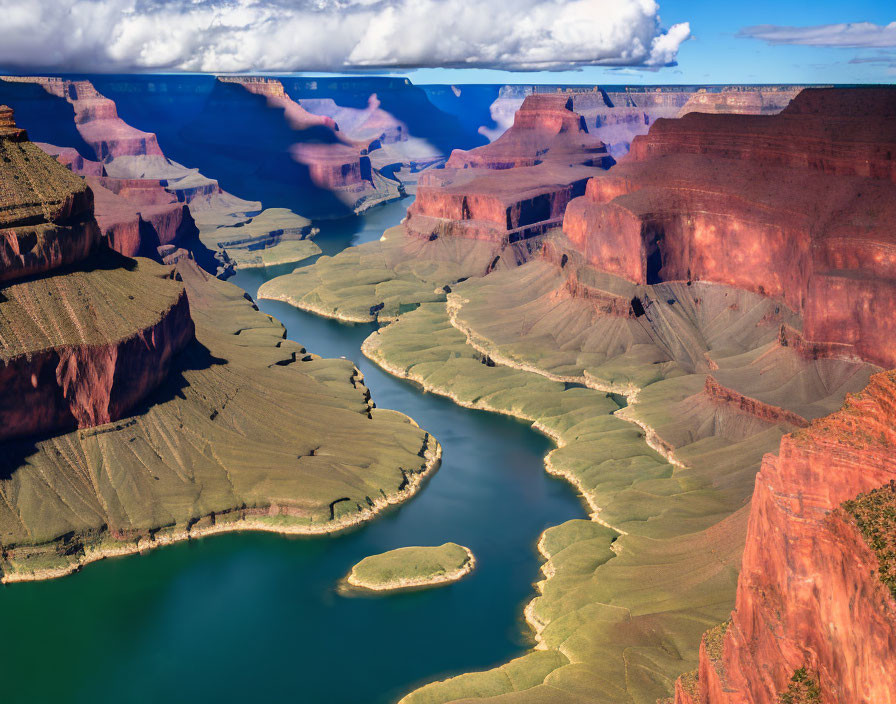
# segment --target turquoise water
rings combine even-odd
[[[377,405],[404,411],[437,437],[445,450],[442,465],[414,499],[351,533],[321,538],[290,538],[268,534],[229,534],[183,543],[142,555],[98,562],[69,577],[49,582],[9,585],[0,590],[2,702],[244,702],[268,699],[303,703],[358,704],[394,701],[416,685],[461,672],[485,669],[522,654],[532,643],[521,613],[540,574],[535,542],[544,528],[585,514],[571,487],[543,472],[543,457],[551,446],[547,439],[514,419],[465,409],[382,372],[359,353],[359,346],[374,326],[342,324],[308,315],[280,302],[259,301],[260,308],[284,322],[290,336],[317,354],[349,357],[362,369]],[[474,574],[444,588],[378,597],[344,597],[336,592],[337,583],[363,556],[410,544],[438,544],[450,540],[469,546],[479,559]],[[380,207],[363,217],[322,224],[318,242],[327,253],[379,237],[385,228],[400,221],[409,200]],[[230,279],[254,296],[260,283],[283,271],[252,269]]]

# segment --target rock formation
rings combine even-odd
[[[98,232],[93,216],[93,195],[82,180],[45,158],[40,150],[28,141],[25,131],[16,127],[11,109],[5,106],[0,109],[0,164],[2,178],[0,183],[0,282],[39,274],[84,259],[96,243]]]
[[[730,87],[718,92],[702,89],[691,96],[681,109],[677,116],[681,117],[692,112],[719,114],[747,114],[768,115],[780,113],[803,89],[797,86],[782,86],[765,88]]]
[[[679,120],[659,120],[645,137],[635,138],[630,155],[619,166],[589,182],[585,196],[570,203],[563,229],[592,265],[641,284],[662,281],[712,281],[750,290],[782,301],[805,317],[802,332],[784,331],[789,341],[812,356],[855,356],[886,366],[896,366],[891,313],[896,249],[891,223],[896,222],[896,130],[896,91],[865,89],[852,91],[806,90],[778,116],[758,116],[690,114]]]
[[[4,82],[14,82],[35,83],[43,87],[46,92],[69,102],[74,108],[76,128],[86,142],[93,150],[98,161],[105,161],[124,156],[162,156],[155,134],[137,130],[119,118],[114,102],[99,94],[89,81],[73,81],[52,77],[3,77]]]
[[[896,701],[896,674],[891,667],[896,649],[896,602],[893,590],[893,546],[896,535],[893,513],[896,472],[896,438],[893,424],[896,372],[877,374],[864,391],[849,398],[843,409],[782,440],[778,455],[767,455],[757,476],[736,605],[719,657],[712,663],[702,648],[695,702],[702,704],[777,704],[797,671],[811,671],[823,704],[846,702],[884,704]],[[677,694],[676,704],[685,704],[690,700]]]
[[[515,117],[514,126],[493,143],[467,152],[457,150],[453,152],[444,170],[432,172],[422,177],[418,185],[416,201],[409,209],[405,228],[410,235],[427,239],[446,235],[488,240],[498,244],[528,239],[559,225],[569,199],[582,195],[587,180],[597,169],[608,167],[612,162],[603,143],[589,135],[581,116],[572,111],[572,101],[565,96],[530,95]]]
[[[135,129],[118,117],[115,103],[101,95],[88,81],[72,81],[56,78],[7,78],[0,79],[0,92],[20,103],[36,102],[38,97],[20,92],[27,87],[40,87],[45,93],[44,101],[60,100],[72,106],[74,126],[97,160],[86,158],[74,146],[39,143],[40,148],[86,179],[94,195],[96,218],[102,234],[113,249],[126,256],[157,256],[157,249],[161,246],[186,244],[197,237],[209,249],[202,265],[223,273],[248,260],[239,256],[230,257],[227,250],[228,242],[236,239],[238,248],[277,246],[281,241],[303,239],[314,233],[308,227],[301,237],[276,231],[262,232],[259,227],[268,218],[255,218],[261,211],[261,203],[242,200],[224,191],[217,181],[168,159],[160,148],[155,134]],[[299,251],[294,247],[281,248],[271,261],[289,262],[309,256],[314,246],[307,242]],[[233,227],[253,221],[254,242],[244,236],[233,238],[216,231],[222,227]],[[49,122],[43,129],[66,137],[65,124]],[[306,115],[310,126],[329,123],[298,109]],[[42,102],[34,112],[50,112]],[[301,116],[291,111],[292,118],[299,122]],[[268,83],[257,83],[257,89],[262,90]]]
[[[322,533],[349,527],[410,496],[438,462],[439,445],[404,415],[375,408],[355,366],[346,360],[323,360],[284,338],[283,326],[257,310],[242,291],[200,270],[187,252],[169,243],[158,248],[166,264],[124,257],[107,246],[94,219],[92,192],[86,182],[29,142],[5,107],[0,112],[0,226],[4,246],[0,269],[0,550],[0,580],[7,582],[61,576],[103,556],[128,554],[190,537],[234,530]],[[128,189],[140,191],[141,202],[171,195],[155,186],[115,179],[104,198],[127,200]],[[276,223],[290,222],[281,212]]]
[[[98,243],[91,191],[83,181],[28,142],[25,133],[10,125],[11,111],[6,109],[0,133],[0,198],[5,249],[0,278],[5,283],[0,300],[0,329],[2,333],[2,397],[0,403],[0,440],[76,427],[84,428],[116,420],[144,399],[167,374],[173,357],[193,338],[193,326],[183,285],[173,279],[171,271],[148,262],[134,267],[112,255],[91,254]],[[56,273],[64,265],[83,264],[86,259],[89,265]]]

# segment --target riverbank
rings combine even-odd
[[[406,485],[401,489],[387,496],[378,497],[369,505],[354,514],[345,515],[324,524],[312,524],[284,513],[245,516],[235,520],[204,526],[176,529],[136,539],[133,543],[119,545],[85,546],[84,553],[68,565],[54,568],[5,573],[0,578],[0,584],[7,584],[37,581],[60,578],[74,573],[87,565],[104,559],[139,554],[175,543],[234,532],[263,532],[297,536],[318,536],[346,531],[366,523],[390,507],[407,501],[421,489],[425,479],[435,471],[441,459],[442,448],[434,437],[428,434],[423,452],[424,463],[420,471],[407,473]]]

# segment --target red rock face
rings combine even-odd
[[[193,338],[194,328],[185,291],[153,326],[134,330],[130,336],[104,344],[63,346],[13,358],[0,365],[0,440],[61,429],[92,427],[121,418],[159,384],[168,375],[173,357]]]
[[[563,228],[592,266],[639,283],[676,280],[704,280],[727,284],[776,298],[804,315],[806,351],[814,344],[888,367],[896,365],[892,307],[896,262],[896,190],[893,179],[896,167],[896,91],[884,89],[806,90],[778,116],[759,116],[690,114],[679,120],[658,120],[645,137],[635,138],[628,158],[589,184],[584,197],[569,204]]]
[[[665,154],[701,154],[799,169],[807,168],[823,173],[896,180],[896,164],[893,157],[896,134],[892,90],[883,89],[810,89],[804,91],[777,116],[728,115],[724,119],[695,112],[677,121],[658,120],[647,135],[633,141],[631,152],[634,160],[641,161]]]
[[[50,159],[41,159],[43,153],[28,141],[26,132],[16,127],[12,110],[0,107],[0,282],[12,281],[77,262],[87,257],[98,240],[98,231],[93,215],[93,195],[81,180]],[[30,178],[20,177],[27,169]]]
[[[404,229],[413,236],[428,239],[446,235],[493,241],[497,244],[506,244],[538,235],[560,224],[569,202],[584,193],[587,181],[600,167],[613,163],[603,144],[589,135],[584,127],[582,117],[571,110],[572,100],[564,95],[539,94],[528,96],[516,116],[514,125],[494,143],[466,152],[455,149],[445,168],[424,174],[418,183],[416,200],[409,209]]]
[[[824,704],[891,704],[896,701],[896,602],[879,577],[877,558],[852,522],[837,508],[844,502],[896,479],[896,371],[875,375],[864,392],[848,399],[842,411],[812,423],[808,429],[783,438],[778,456],[767,455],[757,478],[736,605],[724,645],[724,680],[720,688],[701,682],[701,704],[776,704],[794,672],[805,666],[817,674]]]
[[[447,168],[467,168],[506,169],[536,165],[547,162],[570,164],[579,164],[608,168],[613,162],[601,141],[588,134],[582,116],[573,111],[573,101],[571,97],[561,94],[534,94],[526,97],[521,107],[516,113],[513,126],[494,142],[470,151],[454,150],[447,163]]]
[[[98,93],[90,81],[72,81],[59,78],[43,77],[27,78],[10,77],[3,80],[33,83],[40,85],[50,94],[63,98],[74,107],[76,127],[84,140],[94,150],[96,158],[100,161],[108,161],[121,156],[162,155],[155,134],[133,128],[118,117],[115,103]]]
[[[151,253],[159,246],[173,244],[188,230],[192,233],[194,229],[188,207],[154,180],[96,178],[88,176],[87,181],[94,193],[96,220],[110,247],[125,256]]]

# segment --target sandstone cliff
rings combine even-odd
[[[28,141],[25,131],[16,127],[11,109],[4,106],[0,108],[0,282],[37,274],[85,259],[97,240],[98,232],[93,216],[93,195],[82,180],[43,155],[40,149]]]
[[[757,476],[736,606],[719,661],[711,665],[702,651],[698,700],[702,704],[777,704],[797,671],[808,670],[819,689],[821,703],[887,704],[896,700],[896,676],[891,665],[896,654],[896,602],[893,591],[893,547],[896,531],[893,518],[896,445],[893,424],[896,372],[876,375],[864,391],[849,398],[841,411],[816,421],[807,429],[783,438],[778,455],[767,455]],[[678,695],[677,704],[688,702]]]
[[[677,114],[679,118],[692,112],[719,114],[756,114],[767,115],[779,113],[803,90],[799,87],[787,86],[785,87],[759,88],[727,88],[718,92],[702,90],[692,95]]]
[[[447,235],[487,240],[499,245],[529,239],[559,225],[568,202],[583,193],[587,179],[597,171],[613,163],[603,144],[588,133],[581,116],[572,110],[572,101],[566,95],[529,95],[516,115],[514,126],[494,142],[467,152],[455,149],[444,170],[427,173],[419,181],[416,201],[409,209],[405,229],[411,236],[428,239]]]
[[[171,270],[148,262],[139,265],[98,249],[98,230],[94,217],[92,192],[83,181],[29,142],[24,133],[11,125],[11,111],[0,111],[4,127],[0,127],[0,208],[5,246],[0,280],[7,282],[0,296],[0,440],[76,427],[89,427],[119,418],[141,401],[166,377],[173,357],[193,338],[193,326],[183,285],[173,279]]]
[[[855,356],[887,367],[896,365],[892,330],[896,252],[892,223],[896,221],[896,158],[896,90],[857,89],[853,91],[806,90],[778,116],[759,116],[690,114],[679,120],[657,120],[647,136],[635,138],[630,155],[610,172],[589,182],[585,196],[572,202],[566,212],[564,230],[593,266],[640,283],[705,280],[731,285],[778,299],[803,315],[802,348],[817,356]]]

